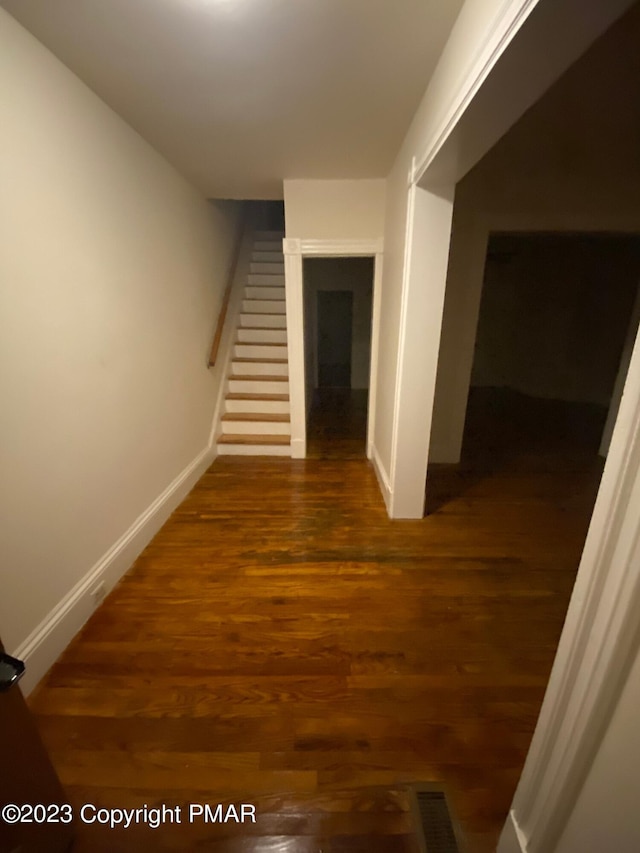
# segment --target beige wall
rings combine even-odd
[[[385,194],[385,181],[378,179],[363,180],[284,180],[284,191],[286,232],[287,238],[336,240],[380,239],[384,230]]]
[[[638,793],[640,758],[640,727],[638,723],[638,708],[640,704],[640,657],[637,657],[569,820],[554,853],[589,853],[597,851],[614,850],[618,853],[636,853],[640,848],[640,814],[638,808]]]
[[[0,99],[2,103],[0,223],[0,359],[2,478],[0,509],[3,531],[0,577],[0,632],[8,650],[16,650],[53,612],[185,468],[208,447],[217,383],[205,365],[237,230],[238,206],[208,203],[73,74],[7,14],[0,9]]]

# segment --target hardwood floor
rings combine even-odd
[[[309,416],[307,442],[307,457],[313,459],[363,459],[366,455],[366,442],[368,391],[361,389],[331,388],[315,389],[313,402]]]
[[[258,811],[256,824],[186,824],[112,830],[98,825],[80,826],[76,853],[147,851],[259,851],[263,853],[416,853],[406,787],[413,781],[442,781],[472,853],[493,851],[532,735],[567,606],[601,470],[593,453],[534,463],[515,453],[489,465],[436,471],[430,484],[438,509],[422,521],[389,521],[370,465],[362,459],[219,458],[56,665],[30,704],[71,801],[118,808],[192,803],[254,803]]]

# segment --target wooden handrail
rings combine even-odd
[[[243,211],[240,216],[239,231],[229,269],[227,280],[227,284],[223,298],[217,325],[213,341],[209,358],[208,366],[211,367],[215,365],[222,336],[223,329],[227,314],[229,302],[237,268],[245,230],[246,223],[246,219]]]

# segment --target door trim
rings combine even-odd
[[[382,240],[329,240],[284,238],[283,243],[285,267],[286,308],[289,361],[289,386],[291,417],[291,446],[293,458],[304,458],[306,454],[306,404],[304,338],[303,260],[307,257],[374,257],[372,324],[366,450],[367,459],[372,459],[375,429],[376,387],[378,360],[383,244]]]

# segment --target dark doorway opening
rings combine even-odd
[[[640,279],[640,242],[636,236],[604,234],[492,234],[488,246],[463,449],[465,459],[484,449],[494,457],[516,456],[523,460],[533,454],[559,462],[568,455],[596,459],[608,413],[612,402],[617,373],[620,369],[625,340],[629,333],[635,336],[638,319],[633,317]]]
[[[519,501],[527,490],[536,489],[542,501],[575,509],[580,505],[586,519],[592,511],[625,378],[632,345],[637,332],[640,307],[640,239],[634,235],[599,233],[494,233],[489,238],[460,466],[433,466],[439,472],[437,486],[428,497],[427,510],[432,513],[456,496],[492,487],[494,499]]]
[[[333,388],[351,389],[352,353],[353,292],[348,290],[337,290],[335,291],[317,291],[318,379],[318,389]]]
[[[366,454],[366,441],[371,343],[374,258],[312,258],[304,261],[305,365],[307,409],[307,456],[319,458],[363,458]]]

